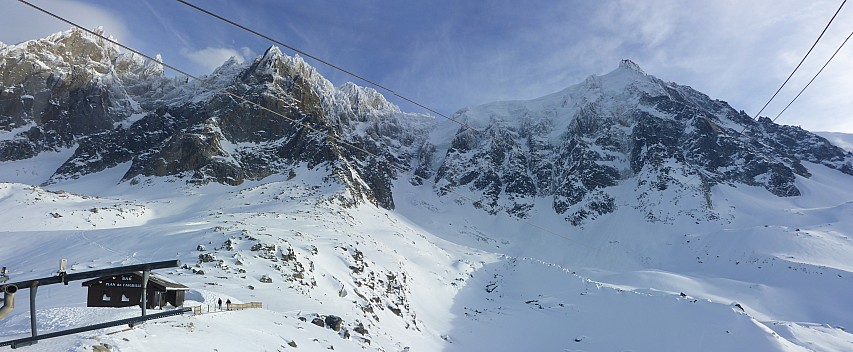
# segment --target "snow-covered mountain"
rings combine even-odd
[[[139,176],[178,176],[196,183],[213,181],[232,185],[290,171],[300,163],[327,168],[334,179],[349,186],[351,203],[367,199],[386,209],[395,208],[391,182],[402,175],[419,184],[435,184],[439,192],[470,191],[475,206],[493,214],[502,212],[526,218],[537,199],[549,198],[553,210],[575,226],[613,211],[628,200],[615,198],[606,189],[624,181],[636,184],[636,192],[629,200],[652,221],[671,221],[670,204],[651,204],[650,195],[666,192],[673,201],[690,203],[679,208],[701,220],[718,218],[707,195],[711,187],[720,183],[759,185],[778,197],[799,195],[794,176],[810,176],[801,162],[819,163],[853,175],[853,155],[820,137],[797,128],[776,125],[765,119],[753,121],[749,116],[688,87],[662,81],[643,72],[635,63],[625,59],[613,73],[592,77],[561,92],[530,101],[501,102],[459,111],[451,122],[402,112],[376,91],[349,83],[337,88],[298,57],[288,57],[274,46],[253,62],[242,65],[231,59],[205,79],[205,83],[167,79],[157,65],[120,52],[115,45],[74,30],[3,49],[2,129],[6,136],[0,143],[0,160],[25,160],[45,151],[72,149],[74,154],[54,171],[45,185],[129,163],[124,182]]]
[[[844,133],[836,132],[814,132],[817,134],[826,139],[832,143],[848,151],[853,152],[853,134]]]
[[[785,197],[801,195],[795,183],[796,176],[810,177],[802,162],[819,163],[853,176],[853,155],[820,137],[795,127],[776,125],[764,117],[756,121],[722,101],[713,100],[689,87],[665,82],[647,74],[629,60],[623,60],[618,69],[603,76],[591,76],[582,83],[545,97],[529,101],[498,102],[460,111],[454,116],[473,128],[456,134],[436,177],[444,188],[457,188],[462,185],[477,192],[478,204],[491,211],[501,210],[524,217],[537,199],[544,197],[552,199],[552,208],[575,225],[613,211],[622,204],[631,203],[638,211],[645,212],[650,221],[672,221],[674,209],[704,221],[720,217],[708,195],[712,186],[720,184],[740,184],[760,186],[777,196]],[[620,200],[606,189],[621,183],[633,183],[635,194]],[[658,194],[666,194],[666,203],[655,203]]]
[[[336,88],[300,58],[285,56],[274,46],[255,61],[241,65],[231,59],[199,83],[165,78],[162,71],[132,55],[120,54],[114,44],[89,37],[82,31],[72,30],[5,48],[2,52],[3,81],[0,160],[24,160],[46,151],[73,150],[73,154],[43,182],[49,184],[101,171],[126,163],[131,165],[121,180],[129,182],[139,176],[175,176],[196,183],[216,182],[237,185],[247,180],[258,180],[273,174],[287,173],[300,163],[328,168],[332,179],[349,185],[354,203],[367,199],[385,208],[394,208],[387,175],[392,173],[386,161],[397,162],[412,159],[423,143],[433,120],[425,116],[403,113],[374,90],[349,84]]]
[[[845,351],[852,346],[849,293],[853,286],[853,154],[812,133],[749,116],[686,86],[661,81],[626,59],[611,73],[593,76],[560,92],[529,101],[498,102],[461,110],[447,120],[403,112],[374,90],[349,83],[336,87],[300,58],[287,56],[274,46],[252,62],[229,61],[199,82],[166,77],[161,68],[75,29],[0,49],[0,179],[1,261],[15,281],[51,274],[58,258],[69,258],[72,271],[176,258],[188,265],[164,274],[191,287],[188,304],[207,305],[221,297],[237,302],[264,301],[265,309],[170,318],[122,332],[111,329],[40,342],[39,350],[86,350],[107,345],[116,350],[159,350],[178,342],[192,350],[363,350],[709,350]],[[86,308],[82,287],[40,288],[48,302],[37,311],[44,331],[138,314],[138,310]],[[0,340],[27,335],[29,322],[26,304],[0,324]]]

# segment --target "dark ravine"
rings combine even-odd
[[[451,190],[473,196],[474,206],[492,214],[504,212],[523,218],[536,211],[537,198],[549,200],[552,210],[577,226],[630,203],[643,213],[656,194],[673,191],[674,197],[704,198],[705,208],[694,211],[697,217],[714,218],[709,189],[716,184],[743,184],[762,187],[779,198],[800,195],[795,178],[811,176],[802,162],[821,164],[853,176],[853,155],[798,127],[778,125],[765,118],[754,119],[689,87],[660,81],[626,59],[610,74],[592,77],[563,91],[531,101],[494,103],[459,111],[454,118],[470,122],[477,130],[456,127],[453,135],[435,136],[446,121],[401,111],[375,90],[350,84],[335,87],[299,57],[289,57],[274,46],[252,62],[230,60],[204,79],[275,113],[208,89],[199,83],[164,76],[163,69],[75,29],[0,49],[0,152],[0,161],[25,160],[44,152],[72,148],[74,154],[45,182],[49,184],[131,163],[123,182],[149,177],[174,177],[198,184],[213,182],[235,185],[277,174],[288,174],[300,166],[328,171],[330,181],[347,186],[342,201],[353,205],[366,201],[387,209],[394,209],[394,181],[400,178],[451,197]],[[633,184],[640,200],[628,202],[608,191],[615,185]],[[667,221],[665,216],[648,213],[649,221]]]

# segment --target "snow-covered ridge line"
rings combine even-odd
[[[8,93],[17,97],[2,101],[13,114],[0,123],[0,130],[7,130],[5,141],[0,143],[0,160],[24,160],[44,152],[77,146],[74,155],[55,172],[44,184],[76,178],[129,162],[131,167],[120,181],[129,182],[139,176],[193,176],[192,183],[220,182],[233,184],[291,170],[296,164],[322,165],[335,175],[334,181],[353,185],[351,202],[369,201],[393,207],[390,191],[378,190],[398,170],[386,165],[388,177],[378,178],[366,175],[372,167],[367,160],[345,160],[343,168],[358,168],[346,172],[336,167],[340,159],[351,159],[352,150],[335,151],[338,140],[375,154],[358,158],[380,158],[407,163],[418,151],[434,121],[431,116],[405,113],[374,90],[349,83],[336,88],[299,56],[288,56],[273,46],[255,60],[241,64],[230,59],[199,82],[165,78],[161,67],[93,38],[78,30],[71,30],[16,46],[12,55],[19,58],[0,62],[0,66],[10,66],[5,72],[26,71],[30,62],[38,69],[27,74],[2,77]],[[209,83],[277,112],[270,114],[210,87]],[[66,58],[69,47],[86,54]],[[293,143],[304,146],[295,150],[282,150]],[[188,158],[179,158],[181,153],[201,154]],[[45,121],[59,119],[59,126]],[[325,130],[334,138],[323,139]],[[47,139],[43,135],[58,135]],[[222,148],[229,145],[241,148]]]
[[[288,57],[274,47],[252,62],[228,61],[204,79],[276,112],[275,114],[188,81],[164,78],[150,64],[94,57],[108,50],[81,38],[75,49],[84,48],[90,60],[62,73],[44,61],[8,78],[0,98],[0,257],[16,279],[55,272],[56,260],[69,258],[72,271],[176,258],[187,265],[162,274],[189,287],[187,303],[204,307],[220,299],[236,302],[262,301],[265,308],[164,320],[128,331],[104,330],[38,345],[42,350],[162,350],[179,343],[191,350],[847,350],[853,336],[841,327],[853,326],[847,294],[853,289],[852,155],[798,128],[753,119],[723,102],[674,82],[664,82],[625,61],[612,71],[537,100],[500,102],[460,111],[454,116],[477,123],[478,132],[423,115],[402,112],[373,89],[346,84],[336,88],[299,57]],[[43,330],[107,320],[139,311],[85,308],[85,288],[61,286],[38,312]],[[0,336],[28,334],[26,308],[0,323]],[[58,50],[72,42],[32,44],[33,52],[18,57],[39,61],[38,44]]]

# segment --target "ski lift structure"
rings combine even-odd
[[[179,315],[190,312],[192,308],[180,308],[153,314],[147,314],[148,302],[148,285],[152,270],[180,267],[180,260],[162,261],[82,272],[66,273],[67,260],[61,259],[59,272],[54,276],[5,284],[9,279],[4,266],[0,282],[0,289],[3,293],[3,303],[0,307],[0,320],[6,317],[14,308],[15,295],[19,289],[29,289],[30,298],[31,337],[0,342],[0,347],[9,346],[14,349],[18,347],[29,346],[35,344],[40,340],[52,338],[105,328],[123,325],[133,326],[144,321]],[[36,315],[36,295],[38,287],[48,285],[61,283],[67,286],[70,281],[82,280],[135,273],[141,272],[141,316],[112,321],[38,335]]]

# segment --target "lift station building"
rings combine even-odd
[[[87,307],[121,307],[140,306],[142,300],[143,280],[142,273],[138,272],[106,276],[83,282],[82,286],[88,286]],[[147,309],[153,309],[159,307],[164,307],[168,304],[177,307],[183,306],[185,297],[185,292],[190,288],[157,275],[151,274],[148,281],[147,292]]]

